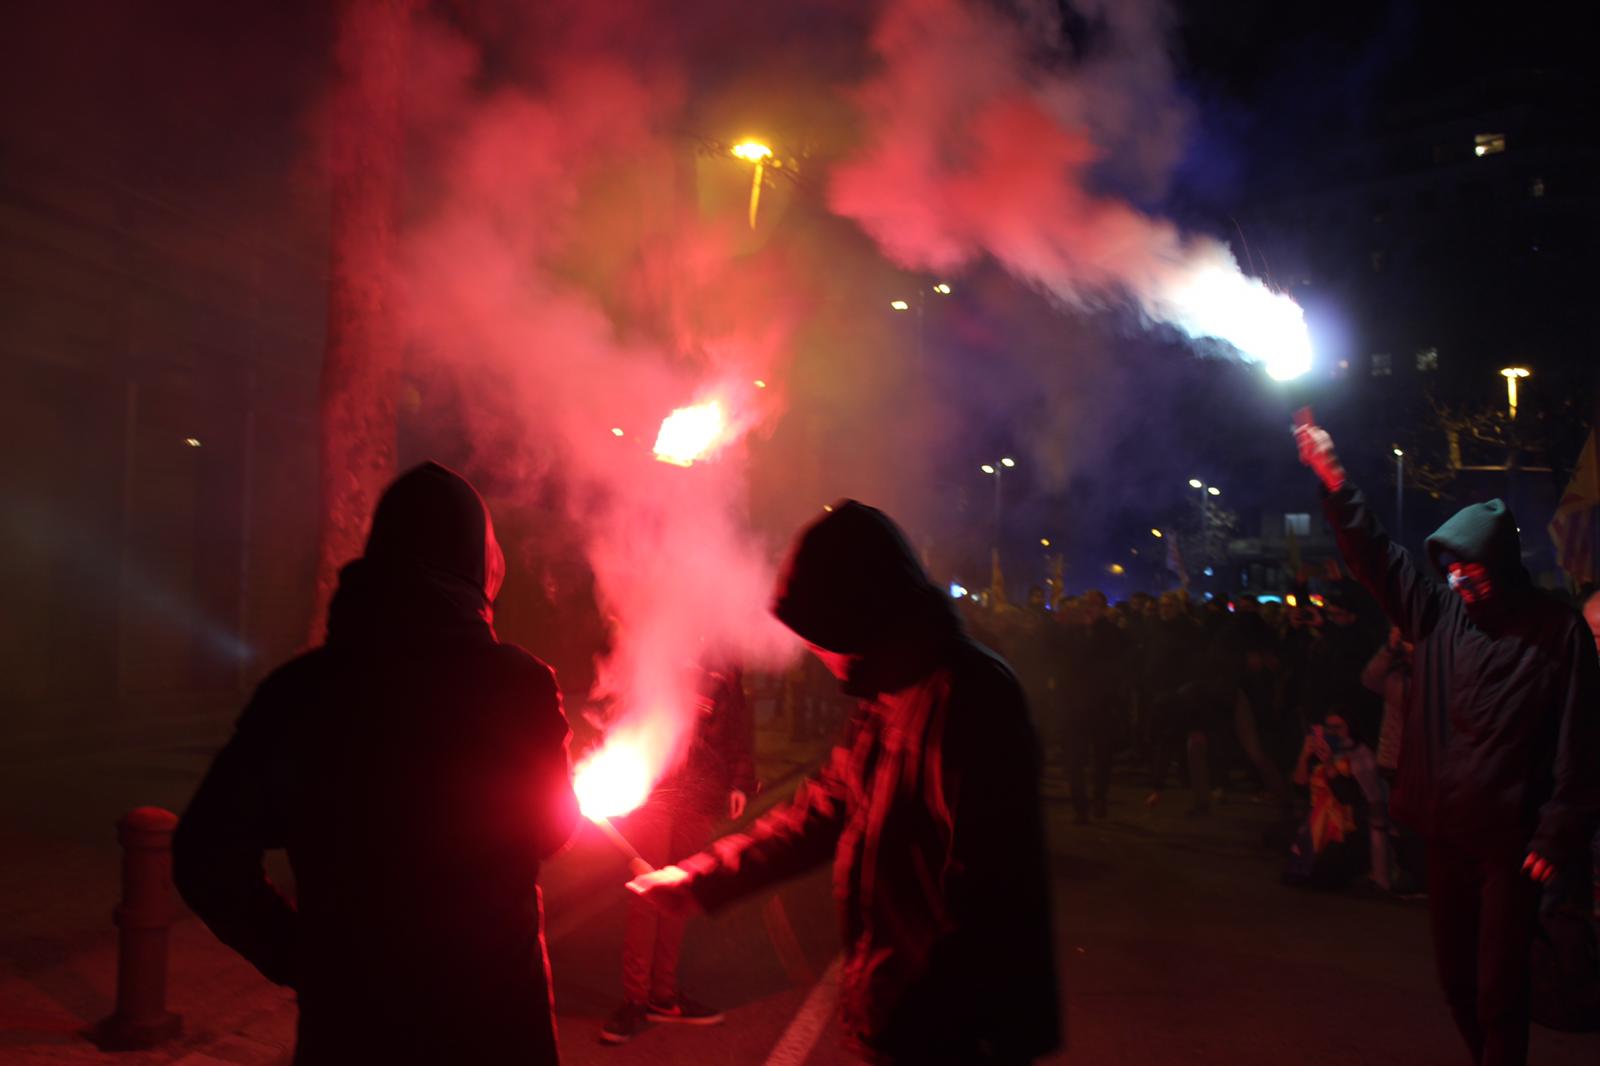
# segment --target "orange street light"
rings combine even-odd
[[[749,225],[752,230],[756,227],[761,189],[767,160],[772,159],[773,151],[769,146],[758,141],[748,139],[733,146],[730,153],[737,158],[753,164],[753,173],[748,215]]]
[[[1513,366],[1501,369],[1500,374],[1506,378],[1509,416],[1513,420],[1517,417],[1518,401],[1518,380],[1528,378],[1531,372],[1527,367]]]

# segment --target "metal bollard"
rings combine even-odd
[[[166,1010],[165,1002],[168,968],[168,930],[175,916],[171,882],[171,842],[178,820],[172,812],[156,807],[136,807],[117,824],[123,850],[122,900],[112,916],[120,931],[116,1012],[99,1024],[92,1037],[104,1050],[133,1050],[151,1048],[175,1037],[181,1029],[181,1017]]]

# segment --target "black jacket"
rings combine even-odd
[[[1441,551],[1487,566],[1497,591],[1485,609],[1469,608],[1459,595],[1427,577],[1408,553],[1390,540],[1358,491],[1349,485],[1326,496],[1325,509],[1350,570],[1376,597],[1391,620],[1415,646],[1413,681],[1391,811],[1397,821],[1477,854],[1498,857],[1529,848],[1559,863],[1585,857],[1600,803],[1600,672],[1591,635],[1575,611],[1533,588],[1521,566],[1514,520],[1498,501],[1466,509],[1428,539],[1436,562]]]
[[[174,844],[174,879],[185,901],[213,931],[272,980],[297,989],[300,1013],[295,1063],[555,1063],[557,1054],[537,884],[540,862],[564,845],[578,820],[567,760],[568,730],[551,670],[519,648],[497,642],[489,621],[499,556],[482,502],[465,482],[431,463],[398,480],[381,502],[364,558],[344,568],[330,614],[328,643],[278,669],[261,684],[182,818]],[[285,847],[296,879],[293,905],[263,876],[262,853]]]
[[[1038,791],[1039,753],[1019,684],[1007,665],[963,635],[947,598],[929,583],[897,529],[881,512],[847,501],[803,534],[774,609],[781,621],[820,647],[857,655],[844,687],[863,701],[845,740],[790,805],[766,815],[748,833],[723,839],[680,865],[691,873],[693,895],[711,911],[753,891],[832,860],[844,947],[839,1013],[846,1038],[874,1062],[972,1061],[983,1044],[1014,1062],[1042,1055],[1058,1045],[1061,1023],[1050,923],[1050,889]]]

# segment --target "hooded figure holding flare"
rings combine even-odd
[[[1502,500],[1466,506],[1427,539],[1427,552],[1447,583],[1437,583],[1382,529],[1364,497],[1347,479],[1329,436],[1302,411],[1295,432],[1301,460],[1317,474],[1325,490],[1324,509],[1350,571],[1375,596],[1404,639],[1415,643],[1414,670],[1391,806],[1392,818],[1422,834],[1427,844],[1428,892],[1437,970],[1455,1021],[1477,1066],[1519,1066],[1527,1060],[1530,1013],[1530,945],[1537,920],[1541,887],[1570,864],[1588,863],[1588,845],[1600,807],[1600,671],[1594,644],[1578,613],[1533,586],[1522,564],[1516,521]]]
[[[1061,1023],[1050,924],[1050,893],[1038,790],[1039,750],[1018,680],[1006,664],[965,635],[947,597],[927,577],[899,529],[881,511],[847,500],[800,534],[773,605],[776,617],[802,638],[859,703],[844,738],[817,775],[803,784],[791,803],[678,864],[635,879],[629,887],[663,909],[711,911],[831,860],[844,950],[839,1018],[850,1046],[868,1061],[880,1063],[1027,1063],[1059,1046]]]

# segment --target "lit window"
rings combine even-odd
[[[1502,153],[1506,150],[1506,140],[1504,134],[1496,133],[1482,133],[1476,135],[1474,139],[1474,154],[1479,157]]]
[[[1373,377],[1389,376],[1392,374],[1392,358],[1390,353],[1380,352],[1371,355],[1370,372]]]
[[[1284,535],[1309,536],[1311,530],[1309,513],[1284,513]]]
[[[1439,355],[1436,347],[1430,347],[1416,351],[1415,361],[1416,369],[1420,372],[1428,372],[1437,371],[1439,364]]]

